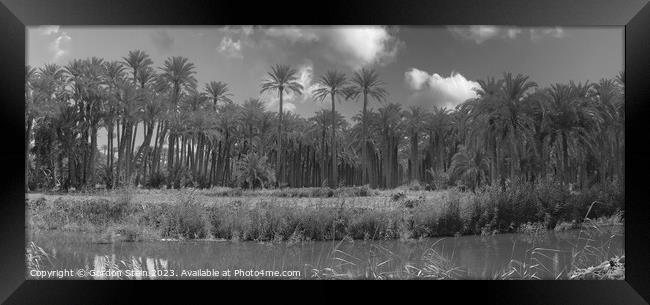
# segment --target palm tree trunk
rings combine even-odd
[[[89,178],[87,181],[88,184],[92,185],[94,184],[95,168],[95,156],[96,156],[95,152],[97,144],[97,136],[98,128],[96,124],[92,124],[94,125],[91,128],[91,138],[90,151],[88,168],[88,172]]]
[[[491,145],[490,149],[491,153],[491,160],[490,164],[491,168],[491,177],[490,175],[491,180],[491,184],[495,186],[498,181],[498,164],[497,157],[498,159],[497,152],[497,142],[496,135],[494,135],[490,137],[491,141]]]
[[[175,136],[171,130],[170,129],[169,136],[167,154],[167,160],[168,184],[168,188],[171,188],[172,184],[173,176],[174,156],[175,145]]]
[[[135,142],[137,134],[137,132],[139,124],[137,120],[136,120],[134,124],[132,124],[133,128],[133,131],[131,135],[131,142],[129,145],[129,149],[128,153],[129,157],[129,163],[127,166],[127,176],[129,183],[132,174],[132,170],[134,166],[137,161],[134,154],[135,148]]]
[[[418,155],[418,134],[417,132],[413,132],[411,136],[411,161],[410,163],[411,167],[409,171],[409,181],[416,180],[420,180],[419,174]]]
[[[362,184],[364,185],[368,183],[368,165],[369,159],[368,161],[367,146],[367,114],[366,116],[367,108],[367,95],[364,91],[363,101],[362,116],[362,144],[361,142],[362,152],[361,156],[362,162]]]
[[[278,129],[277,150],[276,173],[276,179],[279,186],[282,184],[282,151],[283,147],[282,142],[282,130],[283,108],[283,89],[281,86],[279,89],[279,122]]]
[[[138,149],[136,154],[135,155],[135,162],[137,162],[137,160],[141,159],[145,149],[149,147],[153,133],[154,127],[154,122],[152,121],[147,123],[142,122],[145,124],[145,136],[143,141],[141,145]],[[140,165],[144,167],[144,164]]]
[[[566,133],[562,133],[562,145],[563,155],[562,160],[563,158],[562,180],[564,184],[568,183],[568,148],[567,137]]]
[[[320,169],[321,177],[320,186],[322,186],[327,180],[326,160],[326,152],[325,137],[326,133],[325,126],[323,126],[321,141],[321,156]]]
[[[30,138],[33,121],[32,117],[28,115],[27,120],[27,126],[25,136],[25,187],[25,192],[29,192],[29,156]]]
[[[337,165],[337,161],[336,138],[336,121],[335,102],[335,98],[334,94],[331,95],[332,103],[332,138],[331,140],[332,156],[331,160],[332,164],[332,179],[330,182],[330,186],[333,188],[337,187],[338,180]]]

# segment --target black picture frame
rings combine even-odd
[[[176,25],[295,24],[321,25],[328,24],[463,25],[480,24],[530,26],[625,26],[626,129],[625,246],[627,267],[625,281],[480,281],[400,283],[399,288],[393,283],[370,283],[370,289],[353,289],[354,283],[337,284],[333,287],[321,282],[275,282],[273,286],[236,282],[251,292],[236,295],[260,300],[287,299],[283,292],[306,291],[311,295],[337,299],[343,296],[337,292],[347,290],[358,297],[392,295],[402,298],[404,294],[428,298],[448,294],[454,299],[476,298],[483,302],[530,304],[646,304],[650,299],[650,216],[647,199],[650,188],[644,183],[650,168],[650,151],[647,147],[644,118],[649,115],[650,83],[650,7],[647,0],[614,1],[604,0],[491,1],[471,0],[437,2],[431,1],[325,1],[318,3],[292,1],[252,3],[248,1],[154,1],[0,0],[0,117],[1,144],[0,155],[2,198],[0,205],[0,300],[8,304],[95,303],[132,303],[134,296],[166,299],[172,294],[191,297],[200,296],[202,292],[236,294],[220,282],[216,285],[211,281],[202,282],[200,286],[209,286],[190,290],[182,289],[179,285],[196,287],[197,281],[137,281],[69,281],[25,280],[24,142],[21,122],[24,115],[24,66],[26,50],[25,27],[36,25]]]

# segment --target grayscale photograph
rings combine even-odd
[[[25,273],[27,279],[64,280],[264,279],[269,280],[383,279],[576,280],[625,280],[625,89],[624,27],[410,26],[41,26],[26,27],[25,104]]]

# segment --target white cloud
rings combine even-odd
[[[475,43],[480,44],[491,39],[516,39],[523,31],[521,28],[517,27],[491,26],[487,25],[478,25],[474,26],[452,26],[448,27],[448,30],[458,37],[462,39],[474,41]],[[529,31],[531,40],[536,41],[543,37],[547,37],[560,38],[564,37],[564,32],[562,28],[557,27],[555,28],[531,28]]]
[[[317,83],[315,83],[313,79],[314,75],[313,70],[313,65],[309,62],[298,67],[298,82],[303,86],[303,90],[302,95],[298,96],[294,96],[294,94],[290,94],[292,100],[297,100],[304,104],[305,101],[309,101],[313,98],[312,92],[319,87]]]
[[[289,102],[285,103],[283,101],[283,112],[285,111],[295,113],[296,106],[295,105],[295,104]]]
[[[71,37],[64,32],[61,33],[55,40],[50,43],[49,48],[52,53],[53,51],[53,61],[57,61],[59,60],[69,53]]]
[[[447,28],[457,36],[467,40],[473,40],[475,43],[480,44],[487,40],[495,38],[500,35],[501,29],[496,26],[479,25],[475,26],[467,26],[460,27],[456,26]]]
[[[270,37],[286,39],[292,43],[301,42],[314,42],[320,40],[313,28],[284,27],[270,27],[263,32]]]
[[[263,95],[265,96],[260,96],[260,99],[266,104],[266,108],[268,111],[277,112],[279,111],[279,98],[276,94],[275,96],[269,95]],[[284,98],[283,99],[283,113],[286,112],[294,112],[295,114],[296,105],[293,103]]]
[[[545,37],[560,38],[561,38],[565,37],[565,33],[563,29],[560,27],[557,27],[553,28],[536,28],[530,29],[530,32],[531,40],[536,41],[537,41]]]
[[[221,27],[219,30],[225,34],[230,35],[238,35],[247,36],[251,35],[254,31],[254,27],[252,26],[224,26],[226,27]]]
[[[42,35],[49,35],[56,34],[59,32],[60,26],[55,25],[52,25],[48,26],[43,26],[39,27],[38,32]]]
[[[417,103],[427,105],[435,105],[441,107],[452,108],[468,99],[476,97],[475,89],[481,87],[478,83],[467,79],[459,73],[452,72],[450,76],[446,77],[440,75],[436,73],[430,74],[425,71],[413,68],[405,73],[405,81],[410,88],[415,92],[409,97]]]
[[[224,27],[219,30],[225,35],[221,41],[218,50],[233,57],[241,57],[241,50],[253,48],[263,52],[271,51],[275,60],[285,61],[293,56],[300,56],[296,51],[296,46],[309,53],[312,58],[324,59],[334,64],[341,64],[355,69],[374,64],[384,65],[392,61],[403,44],[396,36],[394,32],[385,27],[377,26],[311,27],[284,26],[276,27],[263,27],[242,26],[238,27]]]
[[[511,29],[507,29],[506,34],[508,38],[513,39],[517,37],[522,31],[521,29],[515,28],[509,28]]]
[[[242,26],[241,29],[242,34],[248,36],[252,34],[254,30],[253,26]]]
[[[329,42],[338,54],[337,58],[352,68],[356,69],[373,64],[385,64],[391,61],[396,55],[401,43],[395,36],[391,35],[385,27],[375,26],[360,27],[358,26],[348,26],[344,27],[337,27],[332,29],[328,29]]]
[[[327,27],[301,27],[289,26],[287,27],[269,27],[259,32],[263,34],[259,38],[265,43],[260,45],[269,45],[282,50],[295,44],[310,48],[312,57],[321,57],[335,64],[342,64],[354,69],[374,64],[384,65],[392,61],[403,44],[388,28],[380,26],[349,26]]]
[[[230,36],[224,36],[221,41],[217,50],[221,53],[230,58],[243,58],[241,45],[241,40],[234,41]]]
[[[60,26],[56,25],[50,25],[46,26],[41,26],[37,28],[37,32],[42,35],[47,36],[52,36],[53,38],[48,45],[48,50],[52,55],[51,59],[53,62],[57,62],[70,53],[72,39],[66,32],[61,30]]]

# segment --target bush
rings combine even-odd
[[[192,194],[180,194],[176,203],[172,205],[166,204],[161,204],[157,212],[161,216],[152,219],[160,227],[162,237],[181,238],[189,239],[198,238],[206,238],[209,233],[209,223],[205,215],[203,205],[195,200]]]
[[[431,183],[430,183],[434,189],[438,190],[445,189],[449,186],[450,179],[449,175],[445,172],[441,171],[436,171],[431,168],[426,171],[428,172],[431,177]]]
[[[243,158],[236,163],[236,170],[235,175],[238,187],[251,189],[258,188],[265,188],[275,183],[275,173],[267,161],[267,156],[261,156],[254,152],[252,152],[243,156]]]
[[[152,175],[146,183],[145,185],[148,187],[153,188],[159,188],[164,185],[166,184],[166,180],[164,174],[157,172]]]
[[[415,180],[408,185],[408,190],[413,191],[419,191],[424,189],[424,188],[420,183],[419,181]]]

